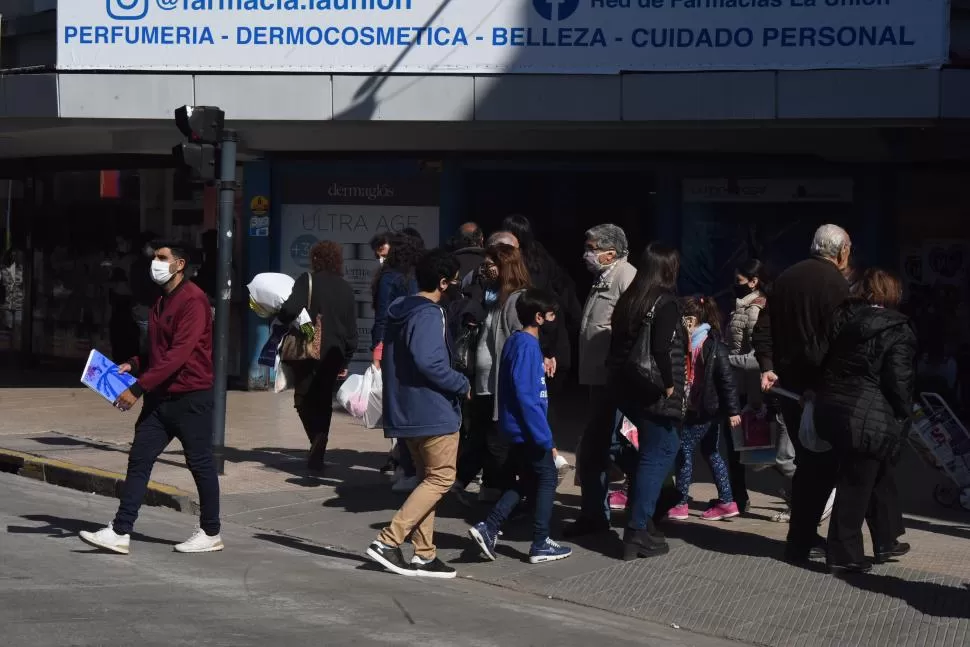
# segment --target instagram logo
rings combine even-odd
[[[143,19],[147,15],[149,4],[149,0],[106,0],[107,13],[110,18],[117,20],[138,20]]]

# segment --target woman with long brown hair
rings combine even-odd
[[[344,373],[357,348],[358,339],[355,296],[353,289],[343,277],[342,245],[331,241],[319,241],[310,250],[310,271],[296,279],[291,295],[281,308],[278,318],[286,326],[293,322],[305,307],[312,321],[321,316],[323,333],[319,360],[307,360],[293,366],[296,379],[294,391],[294,404],[310,442],[308,468],[312,471],[323,471],[332,415],[333,390],[339,375]]]
[[[519,297],[531,284],[529,273],[519,250],[508,244],[499,244],[488,247],[477,279],[464,292],[476,307],[467,311],[477,328],[478,334],[472,360],[472,399],[470,404],[469,429],[462,446],[454,492],[465,502],[465,488],[481,469],[484,473],[479,500],[486,503],[496,500],[508,486],[503,481],[504,469],[507,453],[507,445],[499,435],[496,424],[498,411],[496,400],[499,362],[506,339],[522,327],[517,315],[515,305]]]

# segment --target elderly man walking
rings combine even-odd
[[[615,428],[616,407],[607,387],[608,375],[606,364],[612,334],[611,319],[616,302],[634,279],[637,270],[627,261],[629,251],[626,233],[614,224],[603,224],[592,228],[586,232],[584,261],[595,279],[583,310],[579,340],[579,383],[590,387],[590,417],[581,442],[579,467],[582,489],[582,507],[579,519],[566,529],[567,536],[574,537],[609,530],[609,507],[607,503],[607,473]]]
[[[833,312],[849,297],[849,286],[844,276],[850,257],[851,241],[847,231],[835,225],[827,224],[816,230],[811,247],[811,256],[789,268],[778,277],[768,298],[766,308],[757,322],[752,341],[756,357],[762,370],[762,388],[766,391],[777,385],[798,393],[816,389],[821,379],[821,368],[829,346],[828,332]],[[815,453],[806,449],[798,439],[801,411],[798,403],[782,398],[782,413],[795,449],[796,472],[793,478],[791,497],[791,516],[785,557],[792,562],[806,561],[813,550],[818,550],[825,543],[816,531],[835,483],[837,466],[833,453]]]

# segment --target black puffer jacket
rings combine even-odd
[[[873,306],[853,299],[837,309],[833,316],[830,339],[831,345],[823,367],[822,386],[817,394],[815,424],[818,435],[841,451],[851,451],[881,459],[892,455],[901,441],[907,420],[911,417],[915,384],[916,336],[910,320],[899,312]]]
[[[663,422],[684,420],[685,402],[687,341],[679,302],[674,295],[664,294],[659,299],[654,308],[655,313],[651,337],[651,358],[639,358],[638,364],[650,366],[654,383],[644,390],[642,378],[630,376],[628,360],[636,347],[639,330],[629,331],[619,329],[614,325],[607,365],[610,370],[610,387],[620,410],[628,417],[643,417]],[[673,394],[667,398],[662,388],[673,387]]]
[[[699,383],[695,377],[695,385],[703,387],[703,392],[697,400],[691,394],[686,413],[685,424],[699,424],[711,421],[723,416],[730,417],[741,415],[741,408],[736,375],[728,360],[729,350],[715,333],[711,332],[706,339],[701,350],[702,366],[704,374]]]

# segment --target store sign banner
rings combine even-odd
[[[287,176],[281,183],[284,198],[280,208],[280,272],[296,277],[310,269],[310,250],[318,241],[327,240],[342,244],[344,277],[353,287],[357,304],[359,345],[350,369],[361,373],[370,361],[371,329],[374,321],[373,298],[373,283],[380,266],[369,243],[374,234],[398,232],[406,228],[417,229],[428,248],[437,246],[439,239],[439,212],[437,188],[433,182],[416,179],[377,181],[371,179],[343,178],[311,182],[296,176]]]
[[[58,3],[58,69],[380,73],[576,73],[609,74],[632,71],[682,71],[863,68],[942,65],[947,59],[949,1],[945,0],[64,0]]]
[[[713,178],[682,180],[682,198],[685,203],[727,203],[732,202],[761,203],[798,203],[813,202],[848,203],[853,201],[853,180],[849,178],[782,178],[730,180],[726,178]]]

